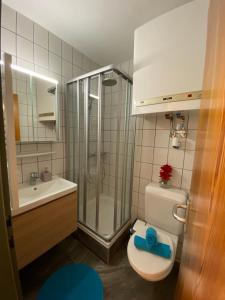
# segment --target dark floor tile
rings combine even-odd
[[[20,271],[21,284],[25,300],[32,300],[36,299],[37,292],[46,279],[55,271],[63,265],[74,262],[86,263],[95,269],[100,275],[104,285],[105,300],[173,300],[178,273],[178,268],[176,265],[168,277],[162,281],[154,283],[143,280],[130,266],[127,258],[126,245],[123,246],[114,256],[109,266],[102,261],[102,260],[97,257],[88,249],[72,236],[70,236],[29,265]]]

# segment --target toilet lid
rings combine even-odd
[[[174,260],[174,246],[171,237],[162,231],[157,231],[158,241],[162,243],[168,244],[171,248],[172,255],[170,259],[168,259],[152,254],[148,252],[137,249],[134,244],[134,240],[135,234],[145,238],[146,226],[143,231],[134,233],[131,237],[128,243],[127,254],[128,252],[128,258],[131,265],[136,272],[145,279],[151,281],[155,281],[160,280],[166,277],[170,272],[173,266]]]

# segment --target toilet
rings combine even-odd
[[[174,219],[172,213],[173,207],[177,204],[185,204],[187,201],[187,193],[181,190],[172,188],[166,189],[159,186],[159,184],[151,183],[145,187],[145,221],[137,220],[133,227],[132,234],[129,240],[127,248],[128,259],[131,266],[143,279],[150,281],[158,281],[164,279],[169,274],[173,267],[175,259],[179,235],[183,232],[183,224]],[[170,259],[166,259],[148,252],[137,249],[134,244],[135,234],[145,238],[146,230],[150,226],[156,229],[158,241],[170,245],[172,255]],[[177,211],[181,217],[184,213],[181,209]]]

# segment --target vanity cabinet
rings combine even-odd
[[[67,195],[57,199],[13,217],[12,219],[14,238],[16,255],[18,268],[21,269],[61,241],[77,229],[77,198],[76,191]]]

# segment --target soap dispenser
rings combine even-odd
[[[52,178],[52,173],[48,170],[47,166],[41,174],[41,177],[40,177],[43,182],[46,182],[51,180]]]

